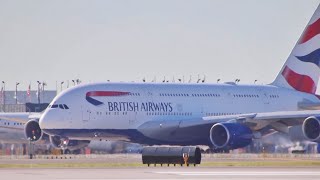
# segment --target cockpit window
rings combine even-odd
[[[50,108],[54,108],[52,109],[56,108],[65,109],[69,109],[69,107],[65,104],[54,104],[50,106],[48,107]]]
[[[65,109],[69,109],[69,107],[65,104],[63,104],[64,108]]]
[[[58,108],[58,105],[56,104],[54,104],[50,107],[53,108]]]

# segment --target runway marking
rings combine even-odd
[[[153,173],[162,174],[170,174],[184,176],[320,176],[320,172],[254,172],[248,171],[246,172],[155,172]]]

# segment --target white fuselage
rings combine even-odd
[[[238,114],[281,111],[294,111],[299,110],[298,103],[307,102],[319,103],[319,99],[314,95],[268,85],[248,85],[226,84],[187,84],[157,83],[152,84],[148,83],[100,83],[89,85],[79,86],[69,89],[58,95],[52,102],[49,107],[44,113],[40,121],[40,127],[45,130],[60,130],[53,133],[53,131],[48,131],[48,134],[64,136],[64,132],[73,130],[79,134],[87,130],[134,130],[143,124],[150,121],[200,120],[204,117],[209,116],[218,116]],[[53,105],[67,105],[69,109],[59,108],[52,108]]]

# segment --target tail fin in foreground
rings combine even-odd
[[[301,92],[307,92],[305,93],[315,94],[320,74],[320,7],[319,5],[306,28],[289,56],[282,69],[272,84],[279,87],[294,89]]]

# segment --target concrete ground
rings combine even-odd
[[[0,179],[29,180],[41,180],[46,179],[51,180],[60,179],[58,180],[77,179],[229,179],[246,179],[271,179],[275,180],[282,179],[320,179],[320,155],[292,155],[284,154],[280,155],[254,154],[215,154],[203,155],[202,164],[195,167],[165,166],[161,167],[160,165],[147,167],[141,164],[141,155],[137,154],[113,154],[111,155],[93,155],[87,156],[83,155],[49,156],[38,156],[34,159],[30,160],[27,156],[0,156]]]
[[[27,168],[17,169],[13,168],[9,169],[0,169],[0,173],[1,179],[28,180],[69,180],[84,179],[88,180],[107,179],[229,179],[245,180],[256,179],[274,179],[272,180],[288,179],[295,180],[302,179],[306,180],[311,179],[320,179],[320,173],[319,168],[312,167],[314,168],[297,167],[293,168],[263,167],[216,167],[206,168],[198,167],[194,168],[186,167],[155,167],[149,168],[145,167],[135,168],[129,167],[127,168],[72,168],[68,169],[60,168]]]

